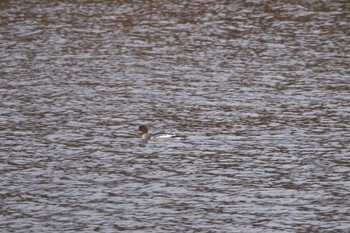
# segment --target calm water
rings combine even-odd
[[[350,232],[350,13],[350,5],[347,0],[301,1],[297,4],[293,1],[182,1],[102,1],[95,0],[69,1],[0,1],[0,99],[0,193],[1,199],[0,232],[267,232]],[[188,134],[187,140],[162,143],[142,143],[137,129],[140,124],[147,124],[152,132],[167,130]]]

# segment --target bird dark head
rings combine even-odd
[[[140,127],[139,125],[139,131],[141,131],[143,133],[148,133],[148,130],[146,126],[145,125],[141,125]]]

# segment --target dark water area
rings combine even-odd
[[[103,1],[93,0],[71,1],[9,1],[0,1],[0,197],[0,232],[258,232],[350,232],[350,5],[348,1],[136,1]],[[156,143],[143,143],[137,130],[140,124],[148,125],[150,132],[173,131],[187,135],[187,140]]]

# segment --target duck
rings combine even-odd
[[[143,141],[149,141],[147,140],[156,141],[162,141],[176,139],[185,139],[186,137],[187,136],[176,134],[167,133],[163,133],[149,134],[148,132],[148,128],[144,125],[140,125],[139,127],[139,131],[141,131],[141,137]]]

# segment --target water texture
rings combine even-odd
[[[344,0],[330,1],[213,1],[100,1],[96,0],[66,1],[2,0],[0,4],[0,198],[0,232],[287,232],[350,232],[350,20],[350,4]],[[146,124],[151,132],[168,130],[188,135],[186,140],[157,143],[143,143],[137,130],[140,124]]]

